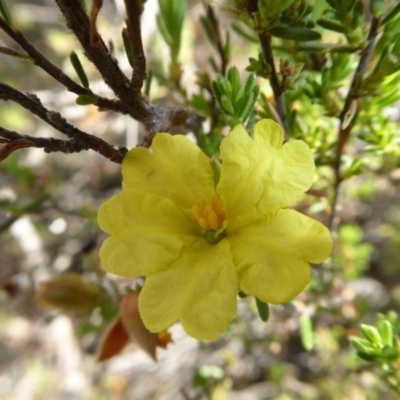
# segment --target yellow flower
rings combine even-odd
[[[163,331],[180,319],[186,332],[198,339],[213,340],[224,332],[236,313],[237,294],[239,289],[267,303],[277,304],[287,302],[303,290],[310,280],[310,263],[321,263],[330,255],[332,242],[328,229],[320,223],[286,207],[295,203],[311,185],[315,169],[311,150],[304,142],[296,140],[283,144],[283,133],[279,125],[269,120],[262,120],[255,125],[253,140],[241,125],[237,126],[223,139],[220,148],[220,177],[215,171],[210,160],[197,146],[184,136],[173,136],[164,133],[156,135],[151,151],[141,147],[133,148],[123,160],[123,190],[100,207],[98,219],[101,228],[111,236],[103,243],[100,254],[103,265],[109,272],[127,277],[145,276],[146,280],[139,298],[139,310],[145,325],[152,332]]]

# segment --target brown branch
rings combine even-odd
[[[338,221],[335,222],[337,211],[337,207],[342,176],[340,171],[342,155],[360,109],[358,105],[349,123],[345,123],[345,122],[353,102],[357,100],[360,96],[357,92],[373,52],[380,24],[380,19],[375,17],[371,20],[371,23],[367,39],[368,43],[366,47],[361,54],[360,59],[351,84],[341,113],[339,119],[340,120],[338,138],[334,168],[335,177],[334,194],[332,202],[332,212],[330,218],[329,225],[334,231],[334,225],[338,225]]]
[[[46,109],[41,103],[38,97],[33,94],[26,95],[7,85],[0,83],[0,99],[5,100],[11,100],[18,104],[50,125],[57,130],[66,135],[80,146],[82,150],[92,149],[114,162],[121,164],[127,149],[116,149],[105,141],[95,136],[86,133],[82,131],[70,124],[57,112]]]
[[[71,29],[83,47],[86,56],[96,67],[102,76],[106,84],[113,90],[116,95],[127,108],[129,114],[135,119],[145,124],[151,115],[152,107],[141,93],[133,87],[128,79],[123,73],[119,67],[117,61],[113,58],[101,37],[93,44],[91,43],[90,26],[89,19],[80,2],[65,0],[56,0],[59,7],[66,21],[67,26]]]
[[[280,83],[278,78],[278,74],[276,70],[274,58],[271,43],[271,35],[265,32],[260,32],[258,35],[262,51],[265,61],[268,65],[270,69],[269,81],[274,95],[277,114],[278,114],[281,124],[285,133],[285,140],[288,140],[290,135],[288,126],[286,106],[284,101],[284,97],[283,95],[284,91],[283,87]],[[251,16],[258,11],[258,4],[257,0],[250,0],[248,5],[248,9]]]
[[[4,128],[0,127],[0,137],[1,137],[7,140],[0,139],[0,143],[18,143],[18,141],[25,140],[31,143],[31,145],[25,147],[30,147],[43,148],[45,152],[49,153],[54,152],[72,153],[76,153],[85,150],[89,150],[89,146],[72,140],[68,140],[68,141],[52,138],[35,137],[27,135],[22,135],[14,131],[10,131]]]
[[[55,65],[51,62],[37,49],[26,39],[22,32],[7,25],[3,18],[0,17],[0,29],[2,30],[20,46],[29,56],[33,64],[44,70],[48,74],[70,91],[78,95],[84,95],[92,97],[96,99],[96,105],[101,109],[106,109],[125,114],[128,114],[128,109],[121,101],[105,98],[97,95],[90,90],[81,86],[74,81]]]
[[[210,23],[218,53],[221,61],[221,73],[224,77],[226,72],[228,61],[222,42],[221,34],[218,20],[215,15],[214,9],[210,5],[208,1],[203,0],[203,4],[206,9],[207,17]]]
[[[264,33],[259,33],[259,38],[261,46],[265,61],[269,65],[270,69],[270,74],[269,79],[274,95],[277,114],[279,115],[280,121],[285,133],[285,139],[288,140],[289,138],[289,130],[288,126],[286,106],[284,101],[283,90],[282,86],[279,82],[278,75],[276,70],[274,58],[272,50],[271,41],[271,35]]]
[[[127,25],[128,33],[132,48],[135,69],[134,69],[131,80],[132,86],[135,91],[140,91],[147,76],[146,69],[146,60],[143,47],[141,32],[141,17],[144,7],[143,8],[144,0],[124,0],[127,16]]]

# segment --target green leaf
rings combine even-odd
[[[277,16],[280,14],[293,3],[294,0],[278,0],[280,1],[272,0],[258,0],[258,6],[260,14],[263,18],[264,16],[269,19]]]
[[[133,50],[131,42],[129,38],[128,32],[126,28],[123,28],[122,33],[123,44],[124,46],[125,52],[127,56],[130,65],[134,70],[135,66]]]
[[[275,37],[291,40],[298,41],[312,41],[321,39],[321,34],[318,32],[307,28],[293,27],[282,27],[278,26],[280,27],[275,27],[270,30],[270,34]]]
[[[382,339],[382,342],[384,346],[390,346],[390,348],[393,344],[393,333],[392,326],[389,321],[385,320],[378,326],[378,328],[379,332]]]
[[[312,321],[309,315],[306,314],[302,314],[300,318],[300,331],[301,341],[302,343],[304,348],[308,351],[312,350],[314,345],[314,339]]]
[[[316,42],[312,42],[307,41],[301,42],[296,43],[295,48],[296,50],[301,51],[319,52],[324,53],[352,53],[358,50],[358,47],[349,45],[345,45],[332,43]]]
[[[372,343],[381,346],[383,342],[380,334],[376,328],[372,326],[368,325],[361,324],[360,326],[360,330],[364,336],[366,338]]]
[[[316,20],[317,24],[326,29],[337,32],[341,33],[345,33],[347,32],[347,28],[340,22],[339,21],[328,18],[321,18]]]
[[[87,76],[77,55],[73,50],[70,55],[70,60],[82,84],[85,88],[89,88],[89,82]]]
[[[230,99],[227,95],[222,95],[221,98],[221,104],[225,112],[226,112],[231,115],[235,115],[235,110]]]
[[[11,28],[13,25],[12,17],[7,4],[5,0],[0,0],[0,12],[2,16],[6,22]]]
[[[366,340],[361,338],[355,337],[350,337],[350,342],[352,345],[357,351],[360,356],[359,352],[360,353],[367,354],[372,356],[376,356],[376,349]]]

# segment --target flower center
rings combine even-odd
[[[227,212],[224,207],[223,202],[219,197],[213,194],[210,205],[204,198],[200,199],[199,204],[192,207],[192,213],[195,218],[200,226],[204,229],[208,231],[215,231],[218,236],[222,231],[224,231],[228,225]]]

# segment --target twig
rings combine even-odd
[[[132,48],[135,69],[132,74],[131,82],[134,90],[139,92],[143,85],[143,81],[147,78],[146,69],[146,60],[143,48],[141,33],[141,27],[140,20],[143,9],[143,0],[125,0],[125,5],[127,16],[127,25],[128,33]]]
[[[2,30],[11,38],[27,53],[34,64],[42,69],[70,91],[78,95],[84,95],[92,97],[96,99],[96,105],[101,109],[107,109],[126,114],[128,113],[128,109],[121,101],[105,98],[97,95],[90,90],[81,86],[68,77],[65,73],[52,63],[25,38],[21,31],[10,28],[4,20],[4,19],[0,17],[0,29]]]
[[[101,154],[112,161],[118,163],[122,163],[123,158],[126,153],[126,149],[116,149],[105,141],[95,136],[86,133],[82,131],[70,124],[57,112],[46,109],[41,103],[39,99],[36,95],[30,94],[26,95],[7,85],[0,83],[0,99],[5,100],[12,100],[43,120],[57,130],[66,135],[80,146],[82,150],[91,149]]]
[[[94,43],[91,42],[90,27],[90,21],[80,2],[67,0],[56,0],[59,7],[66,21],[67,26],[71,29],[81,44],[87,57],[96,67],[102,76],[106,84],[113,90],[116,95],[126,106],[130,115],[135,119],[144,123],[151,117],[152,110],[151,106],[138,90],[134,90],[129,80],[123,73],[119,67],[117,62],[111,55],[101,37]]]
[[[269,65],[270,71],[269,81],[274,95],[277,114],[279,115],[280,122],[282,126],[285,133],[285,140],[289,140],[289,133],[286,108],[284,100],[283,91],[284,93],[282,86],[279,82],[278,75],[276,70],[274,58],[271,43],[271,36],[266,32],[260,32],[258,35],[263,55],[266,63]],[[248,9],[251,16],[258,11],[258,4],[257,0],[250,0],[248,5]]]
[[[277,114],[279,115],[280,121],[281,124],[285,133],[285,140],[289,140],[289,130],[288,126],[286,106],[284,100],[283,91],[282,87],[279,82],[272,50],[271,41],[271,35],[264,33],[258,34],[260,42],[265,61],[269,65],[270,69],[270,74],[269,79],[274,96],[275,100]]]
[[[357,92],[357,90],[367,67],[373,51],[381,19],[374,17],[371,22],[367,39],[368,43],[366,47],[361,54],[360,59],[351,84],[341,113],[339,119],[340,122],[339,127],[338,140],[334,165],[335,180],[334,191],[334,196],[332,202],[332,212],[330,218],[329,225],[332,230],[335,230],[335,226],[337,226],[339,222],[336,217],[340,186],[342,179],[340,171],[342,154],[345,146],[350,136],[351,131],[360,109],[359,106],[355,109],[350,122],[345,124],[345,122],[353,102],[361,97]]]
[[[211,29],[212,29],[213,35],[217,49],[221,62],[221,74],[225,77],[228,61],[222,42],[221,34],[218,20],[216,17],[213,9],[208,2],[203,0],[203,5],[205,6],[208,20],[209,20]]]

